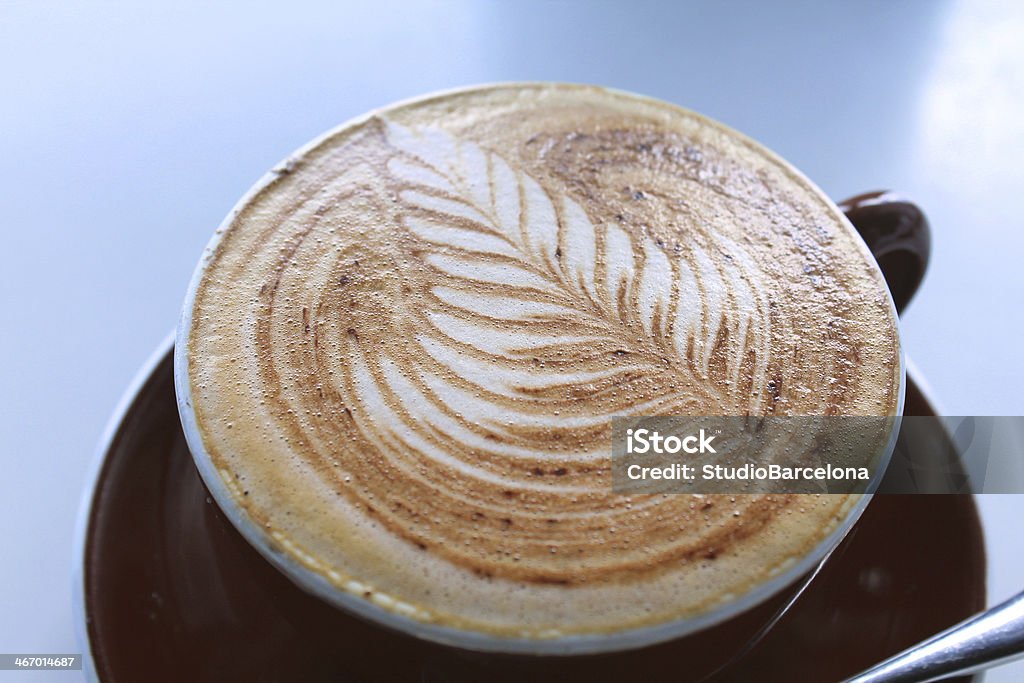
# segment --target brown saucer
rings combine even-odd
[[[740,641],[736,635],[786,601],[782,595],[741,617],[697,636],[624,653],[577,658],[499,656],[468,652],[428,643],[360,621],[306,595],[252,550],[220,513],[203,488],[182,435],[174,395],[169,347],[120,416],[97,473],[82,526],[80,604],[84,649],[92,660],[92,677],[105,682],[142,681],[414,681],[419,682],[573,680],[694,680]],[[985,606],[985,566],[982,533],[971,495],[878,495],[800,600],[752,651],[713,681],[837,681],[965,618]],[[935,414],[912,380],[908,380],[906,415]]]

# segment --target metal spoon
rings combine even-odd
[[[844,683],[920,683],[973,673],[1024,657],[1024,591],[1012,598],[961,623],[849,679]]]

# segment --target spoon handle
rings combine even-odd
[[[919,683],[978,672],[1024,656],[1024,591],[1012,598],[938,634],[849,679],[844,683]]]

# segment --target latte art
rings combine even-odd
[[[701,414],[729,414],[738,409],[758,413],[763,396],[758,387],[768,367],[767,300],[759,288],[765,276],[741,247],[723,235],[707,235],[707,249],[693,243],[687,251],[646,235],[633,236],[612,220],[595,225],[579,203],[556,188],[546,190],[524,170],[514,170],[501,156],[431,128],[417,132],[387,123],[387,140],[399,152],[386,167],[405,187],[398,191],[404,227],[425,245],[416,252],[429,269],[424,284],[426,314],[415,324],[420,351],[438,364],[416,369],[426,376],[455,375],[475,391],[485,390],[494,399],[466,398],[451,381],[434,387],[440,406],[464,405],[467,412],[493,423],[495,402],[516,414],[515,427],[533,425],[554,428],[606,428],[609,416],[630,412],[697,411]],[[727,340],[717,349],[725,375],[716,383],[711,378],[711,358],[720,337]],[[565,402],[590,404],[580,416],[550,415]],[[629,395],[630,386],[644,386],[645,401]],[[491,427],[511,437],[508,428],[494,423]],[[742,383],[740,375],[747,354],[750,358]],[[712,258],[709,253],[730,255],[728,259]]]
[[[697,615],[744,594],[804,556],[838,525],[857,498],[841,496],[622,496],[611,493],[611,417],[629,415],[893,414],[899,399],[899,357],[894,314],[877,269],[843,217],[807,181],[757,145],[696,115],[660,103],[588,87],[520,85],[465,91],[396,107],[337,130],[295,158],[233,216],[210,253],[194,296],[188,340],[188,375],[202,444],[236,504],[284,554],[348,593],[419,620],[500,635],[539,638],[619,630]]]

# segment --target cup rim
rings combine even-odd
[[[270,169],[238,201],[219,225],[207,244],[189,282],[175,335],[173,373],[177,406],[187,444],[198,471],[212,497],[231,524],[259,554],[303,590],[337,608],[380,625],[435,643],[484,652],[532,655],[585,655],[626,650],[652,645],[696,633],[740,615],[789,586],[822,562],[855,524],[877,488],[896,443],[905,400],[906,370],[899,319],[890,290],[885,286],[885,295],[896,330],[899,387],[893,427],[878,468],[863,495],[850,507],[837,527],[794,564],[734,599],[702,614],[617,631],[564,635],[548,638],[501,636],[422,621],[394,612],[336,586],[323,576],[292,558],[250,519],[220,475],[202,441],[192,404],[188,349],[196,294],[207,268],[233,221],[257,198],[290,172],[300,160],[339,134],[389,110],[465,93],[510,88],[539,86],[601,91],[677,110],[753,145],[786,170],[829,206],[847,226],[870,266],[885,283],[879,266],[861,237],[833,200],[789,162],[754,139],[698,112],[652,97],[603,86],[555,82],[519,81],[481,84],[436,91],[396,102],[350,119],[314,138]]]

